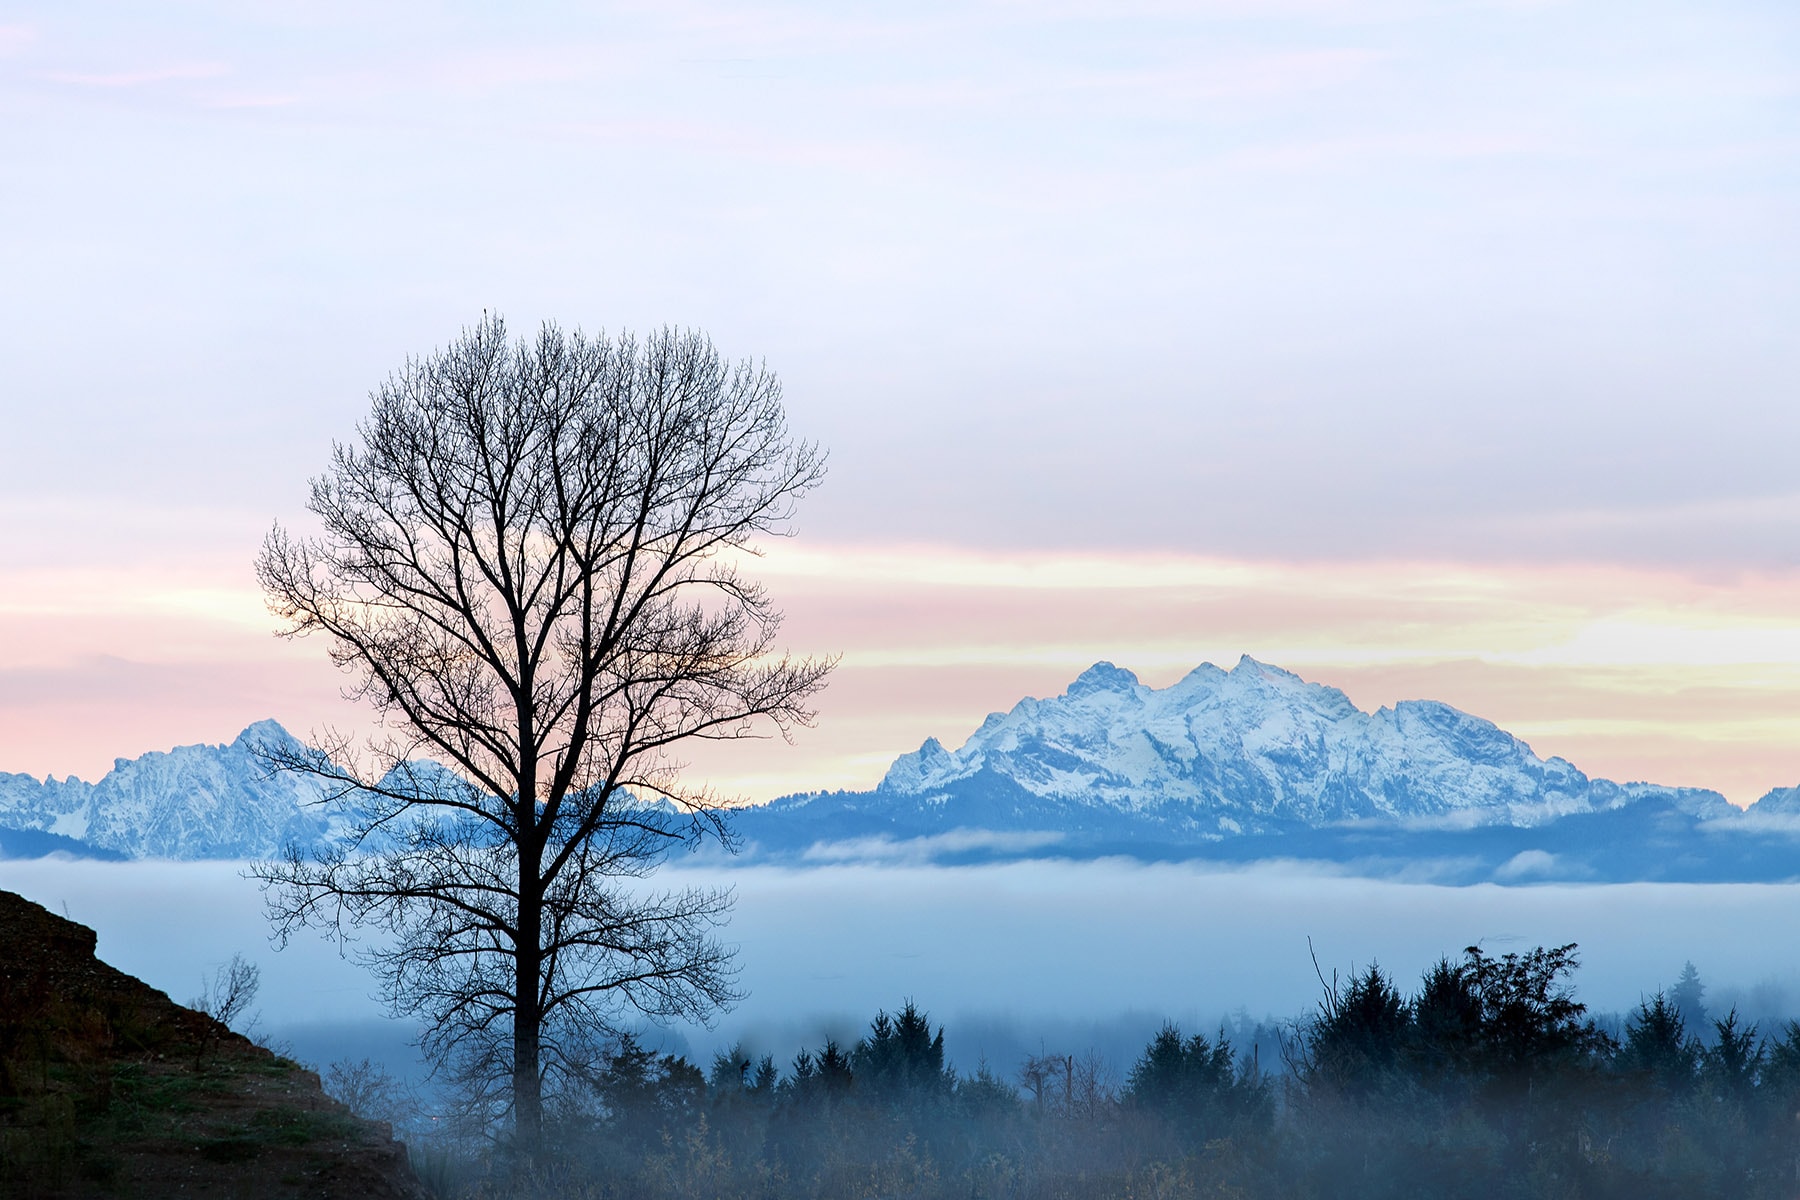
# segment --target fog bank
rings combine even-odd
[[[948,1027],[953,1058],[1006,1060],[1020,1044],[1129,1044],[1165,1017],[1199,1030],[1240,1009],[1253,1018],[1291,1016],[1310,1009],[1319,993],[1307,939],[1327,974],[1378,961],[1406,990],[1435,959],[1477,942],[1496,952],[1577,941],[1583,965],[1575,979],[1580,998],[1599,1011],[1630,1009],[1645,993],[1672,983],[1685,960],[1695,961],[1715,1000],[1754,997],[1767,1010],[1800,993],[1800,979],[1780,930],[1800,927],[1800,885],[1627,884],[1458,887],[1340,877],[1278,862],[1245,868],[1099,861],[974,866],[672,867],[656,876],[657,886],[726,883],[736,888],[737,907],[724,936],[736,946],[746,1000],[709,1030],[674,1030],[668,1044],[700,1057],[737,1038],[782,1059],[829,1033],[852,1039],[874,1013],[913,999]],[[215,967],[239,951],[262,969],[262,1024],[311,1059],[340,1039],[355,1056],[406,1043],[406,1026],[382,1022],[370,977],[323,940],[308,934],[278,953],[270,944],[257,887],[235,863],[108,863],[47,859],[0,862],[0,885],[96,929],[102,959],[186,1001]]]

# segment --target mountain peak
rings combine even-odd
[[[899,757],[890,767],[879,786],[879,790],[910,792],[922,787],[934,775],[954,767],[954,758],[935,736],[928,736],[917,751]]]
[[[1074,697],[1105,691],[1119,693],[1127,693],[1139,686],[1139,679],[1130,671],[1116,666],[1108,661],[1100,661],[1087,669],[1070,684],[1066,692],[1067,696]]]
[[[1012,788],[1009,802],[1069,804],[1082,813],[1164,811],[1207,828],[1209,836],[1255,828],[1369,819],[1437,819],[1459,813],[1474,821],[1529,822],[1546,812],[1588,810],[1594,806],[1592,782],[1566,762],[1541,760],[1526,745],[1489,722],[1436,702],[1406,702],[1374,716],[1362,711],[1343,693],[1245,654],[1230,672],[1203,665],[1169,688],[1154,689],[1109,661],[1095,662],[1055,698],[1026,700],[1004,715],[988,718],[960,749],[950,753],[932,740],[894,762],[880,788],[889,795],[947,796],[957,789]]]
[[[297,744],[297,740],[276,720],[271,718],[258,721],[245,728],[232,743],[232,747],[253,751],[265,746],[273,748]]]
[[[1242,654],[1237,664],[1233,669],[1232,674],[1242,673],[1270,680],[1305,682],[1301,677],[1283,668],[1256,659],[1248,654]]]

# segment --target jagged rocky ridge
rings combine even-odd
[[[92,849],[130,858],[247,858],[273,854],[290,841],[309,846],[337,835],[339,829],[318,802],[324,793],[317,780],[293,773],[272,773],[255,752],[256,747],[298,747],[298,741],[274,720],[253,723],[230,744],[185,746],[121,760],[98,783],[0,773],[0,847],[81,852]]]
[[[85,857],[124,859],[254,859],[276,856],[291,844],[304,849],[346,844],[357,822],[353,797],[341,797],[337,785],[308,773],[271,769],[268,755],[305,758],[303,744],[274,720],[253,723],[229,744],[184,746],[121,760],[98,782],[0,773],[0,859],[34,857],[60,852]],[[396,769],[383,783],[387,787],[445,791],[469,786],[439,764],[421,758]],[[395,828],[372,834],[362,845],[392,845]],[[672,811],[664,802],[644,806],[665,813]]]

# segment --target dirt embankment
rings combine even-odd
[[[98,1197],[304,1197],[313,1200],[423,1200],[427,1196],[386,1127],[361,1121],[323,1093],[317,1075],[246,1040],[205,1015],[172,1003],[167,996],[97,960],[95,932],[8,892],[0,891],[0,1196],[29,1200]]]

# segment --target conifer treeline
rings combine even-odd
[[[881,1013],[853,1046],[830,1040],[782,1065],[735,1050],[717,1055],[707,1072],[677,1056],[653,1054],[628,1037],[596,1064],[587,1094],[566,1097],[559,1119],[560,1156],[541,1180],[545,1192],[564,1196],[801,1198],[902,1196],[923,1198],[1360,1197],[1790,1197],[1800,1190],[1800,1024],[1767,1035],[1731,1014],[1693,1030],[1680,993],[1647,998],[1614,1036],[1599,1026],[1571,990],[1575,945],[1497,956],[1475,948],[1434,965],[1410,994],[1376,966],[1326,984],[1317,1013],[1286,1030],[1280,1065],[1240,1056],[1226,1039],[1163,1026],[1120,1081],[1092,1056],[1034,1055],[1009,1079],[985,1066],[961,1074],[945,1063],[943,1031],[909,1001],[896,1015]],[[516,1194],[518,1184],[493,1178],[445,1188],[481,1195]]]

